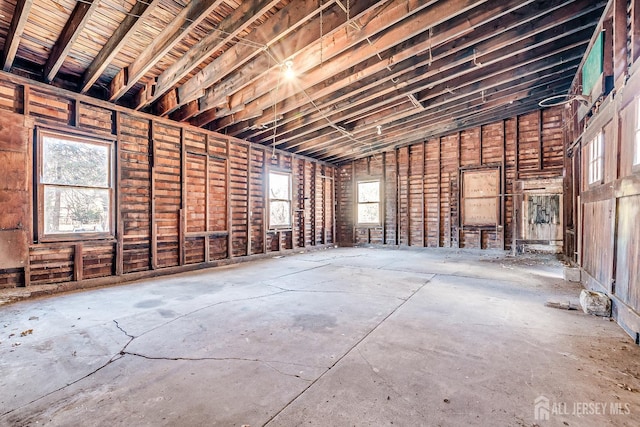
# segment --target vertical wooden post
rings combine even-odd
[[[183,265],[186,263],[185,236],[187,217],[186,213],[187,205],[187,187],[186,189],[187,176],[186,149],[184,133],[185,133],[184,128],[180,128],[180,155],[181,165],[180,169],[181,183],[181,206],[179,212],[180,221],[179,222],[179,265]]]
[[[267,165],[267,159],[266,150],[262,149],[262,154],[263,178],[263,183],[262,187],[264,204],[263,209],[262,234],[262,253],[267,254],[267,230],[269,221],[268,212],[268,204],[269,200],[268,189],[268,183],[269,169]]]
[[[399,216],[400,214],[400,183],[399,160],[399,155],[398,148],[394,148],[395,164],[395,214],[395,245],[398,246],[400,245],[401,224]]]
[[[631,57],[631,63],[633,63],[640,58],[640,6],[637,2],[633,1],[631,4],[631,50],[632,48]]]
[[[312,244],[313,246],[317,245],[317,227],[316,229],[317,221],[317,197],[318,199],[317,190],[317,172],[316,163],[312,161],[312,176],[311,174],[312,180],[311,186],[312,196],[311,200],[312,202],[312,207],[311,214],[312,220],[311,224],[312,228]]]
[[[226,138],[226,148],[227,158],[225,166],[226,166],[225,175],[226,173],[226,213],[227,219],[226,223],[227,231],[227,256],[229,259],[233,258],[233,233],[232,229],[233,225],[232,220],[231,189],[231,167],[230,163],[231,159],[230,138]]]
[[[74,264],[73,273],[75,281],[83,281],[83,243],[76,243],[74,246]]]
[[[514,142],[515,146],[514,151],[515,173],[515,181],[519,180],[519,115],[516,115],[515,120],[515,125]]]
[[[441,190],[442,168],[442,163],[441,165],[442,157],[442,136],[437,139],[438,143],[438,159],[437,166],[438,164],[437,185],[437,247],[441,247],[441,237],[440,239],[441,231],[441,207],[442,201]]]
[[[613,49],[614,87],[621,87],[622,82],[625,77],[627,69],[627,58],[628,54],[627,49],[627,0],[614,0],[613,7]]]
[[[500,187],[499,189],[501,197],[500,198],[500,223],[502,227],[501,240],[501,246],[503,250],[506,250],[506,198],[505,200],[506,187],[506,120],[502,120],[502,133],[503,139],[502,154],[501,177]]]
[[[407,163],[406,186],[406,190],[407,198],[406,196],[407,204],[407,246],[411,246],[411,236],[412,232],[411,225],[411,146],[407,146]]]
[[[321,167],[321,172],[320,181],[322,185],[321,200],[322,198],[322,210],[321,208],[322,216],[322,245],[326,244],[326,205],[326,182],[327,184],[326,178],[324,174],[323,167]]]
[[[206,232],[204,242],[205,247],[204,252],[204,258],[206,263],[210,262],[210,236],[209,232],[211,231],[210,220],[210,157],[211,153],[210,144],[210,136],[207,132],[205,136],[205,142],[206,146],[205,149],[206,153],[205,160],[205,230]]]
[[[352,190],[353,198],[354,202],[352,206],[352,214],[353,212],[352,219],[353,217],[352,226],[352,243],[357,243],[356,232],[356,226],[358,219],[358,198],[357,187],[356,170],[355,161],[351,161],[352,171]]]
[[[426,160],[426,141],[422,141],[422,154],[421,177],[421,220],[422,224],[421,229],[421,241],[422,247],[426,247],[426,235],[425,228],[426,224],[425,215],[425,180],[426,166],[425,168]]]
[[[302,183],[302,206],[301,230],[303,245],[306,249],[307,243],[306,245],[307,240],[306,229],[306,206],[307,202],[306,195],[307,188],[306,183],[306,160],[301,158],[302,166],[302,173],[301,177]]]
[[[30,86],[28,85],[24,85],[22,86],[23,92],[23,107],[22,111],[24,116],[30,116],[30,97],[31,99],[30,93],[31,95]]]
[[[116,226],[115,233],[116,237],[115,270],[115,274],[118,276],[122,275],[124,268],[123,246],[124,232],[124,225],[122,217],[122,206],[123,204],[121,188],[122,176],[122,160],[121,137],[121,113],[117,110],[114,115],[116,139],[116,154],[115,159],[116,173],[114,185],[116,194],[115,195],[115,202]]]
[[[462,194],[461,183],[460,171],[461,165],[461,155],[462,133],[461,131],[458,132],[457,167],[456,173],[457,191],[456,203],[457,209],[457,215],[458,217],[456,223],[457,232],[456,233],[456,247],[460,249],[461,229],[462,225],[461,210],[461,206],[460,202]],[[482,126],[480,132],[482,135]],[[482,160],[482,153],[481,155],[481,162]]]
[[[336,211],[337,207],[336,192],[336,177],[334,171],[337,169],[332,168],[332,181],[331,179],[332,186],[331,193],[332,215],[332,237],[331,242],[335,245],[337,241],[336,232]]]
[[[382,184],[381,193],[381,211],[382,233],[382,241],[383,245],[387,245],[386,236],[386,193],[385,189],[387,188],[386,181],[386,151],[381,154],[382,158],[382,179],[381,186]]]
[[[538,168],[541,172],[543,169],[543,114],[541,108],[538,112],[538,138],[539,142],[538,157]]]
[[[151,173],[150,198],[150,209],[151,245],[150,252],[151,250],[150,259],[151,269],[157,269],[158,267],[157,239],[156,208],[155,194],[156,190],[156,170],[155,166],[156,156],[155,131],[155,122],[151,119],[150,126],[150,149],[151,159],[150,163]]]
[[[251,183],[252,175],[251,166],[252,146],[249,144],[247,148],[247,200],[247,235],[246,252],[247,256],[250,256],[252,252],[252,224],[253,220],[252,215],[252,210],[251,187]]]
[[[479,127],[479,163],[478,163],[480,166],[483,165],[483,127],[481,124]]]

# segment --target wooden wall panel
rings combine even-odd
[[[230,178],[229,182],[230,188],[231,219],[233,236],[232,243],[232,252],[234,256],[246,256],[248,232],[247,177],[246,170],[248,150],[246,145],[234,144],[230,154]]]
[[[438,247],[455,247],[493,249],[510,249],[512,244],[514,221],[514,199],[511,191],[517,179],[547,178],[563,176],[563,132],[562,107],[549,109],[461,131],[362,159],[340,166],[337,171],[339,175],[337,195],[339,201],[338,238],[342,244],[381,244]],[[460,227],[460,170],[475,168],[493,168],[499,171],[501,193],[498,197],[499,223],[492,227]],[[354,226],[355,194],[355,181],[377,176],[384,180],[384,227],[359,228]]]
[[[613,203],[610,199],[596,202],[583,204],[583,228],[590,230],[599,229],[598,233],[589,233],[584,235],[583,267],[591,276],[610,289],[612,277],[613,255]]]
[[[120,158],[122,174],[119,187],[121,204],[120,208],[121,212],[123,229],[119,231],[123,234],[123,273],[147,270],[150,268],[151,244],[151,218],[150,214],[151,178],[149,141],[150,127],[150,121],[130,116],[122,113],[120,127]]]
[[[264,254],[266,246],[275,251],[325,245],[336,241],[334,212],[336,172],[334,166],[275,150],[275,159],[262,147],[212,132],[103,103],[94,104],[90,98],[45,85],[25,81],[25,85],[14,83],[21,78],[13,77],[6,81],[0,77],[0,111],[16,113],[21,122],[28,121],[33,126],[54,126],[62,131],[90,133],[116,140],[114,235],[106,239],[52,243],[35,242],[25,245],[25,268],[0,267],[0,288],[69,282],[99,281],[107,284],[110,276],[135,274],[139,277],[149,270],[181,271],[184,264],[210,265],[219,261],[248,254]],[[292,172],[294,186],[294,228],[273,233],[266,230],[265,177],[269,166]],[[6,171],[6,177],[18,177],[20,181],[30,182],[32,174],[31,161],[23,157]],[[14,222],[29,231],[33,225],[31,196],[15,204],[25,211]],[[0,229],[14,220],[10,212],[6,209],[0,219]],[[34,133],[30,131],[20,138],[25,147],[32,147]],[[4,158],[6,166],[13,164]]]

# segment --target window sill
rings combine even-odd
[[[77,243],[81,243],[87,241],[97,241],[114,242],[116,241],[115,236],[109,233],[76,233],[72,234],[46,235],[38,238],[38,243],[49,243],[58,242]]]

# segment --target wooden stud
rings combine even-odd
[[[425,185],[426,163],[426,141],[423,140],[422,145],[422,153],[421,176],[421,208],[422,222],[421,233],[422,247],[426,247],[426,232],[425,230],[427,222],[425,216]]]
[[[515,180],[519,180],[519,115],[515,115],[515,140],[514,138],[515,145],[514,152],[515,172]]]
[[[314,162],[312,163],[311,188],[311,196],[312,206],[311,215],[312,245],[315,246],[317,245],[317,207],[317,169],[316,166],[318,165]],[[355,168],[354,173],[355,175]]]
[[[386,222],[386,191],[387,185],[386,178],[386,152],[381,153],[382,161],[382,188],[381,195],[382,193],[381,202],[381,208],[382,230],[382,244],[385,245],[387,244],[386,235],[387,231]],[[335,223],[335,216],[334,221]]]
[[[411,163],[411,147],[409,146],[405,149],[407,149],[407,166],[406,183],[406,187],[407,219],[407,246],[411,246],[411,236],[412,232],[411,225]]]
[[[180,128],[180,157],[181,165],[180,169],[181,189],[181,205],[179,211],[179,227],[178,231],[179,237],[178,241],[179,247],[179,265],[184,265],[186,262],[185,239],[185,235],[187,228],[187,217],[186,213],[187,207],[187,160],[185,138],[185,132],[184,128]]]
[[[150,162],[151,174],[150,197],[151,212],[150,213],[151,240],[150,255],[150,264],[152,269],[158,269],[158,258],[157,245],[158,241],[157,237],[156,203],[155,199],[156,185],[156,172],[155,163],[156,159],[155,128],[155,121],[151,120],[150,125],[150,147],[151,157]]]
[[[538,112],[538,140],[539,144],[538,151],[538,170],[543,171],[543,164],[544,160],[543,155],[543,114],[541,108]]]
[[[247,204],[247,235],[246,252],[247,256],[251,255],[252,251],[252,226],[251,185],[252,174],[251,167],[251,162],[252,150],[251,145],[248,145],[247,150],[247,170],[246,174],[247,178],[247,196],[246,200]]]
[[[231,148],[230,139],[226,137],[226,151],[227,157],[225,165],[226,167],[225,173],[226,175],[226,190],[225,188],[226,196],[226,213],[227,219],[226,223],[227,231],[227,256],[229,259],[233,258],[233,230],[232,215],[231,192]]]
[[[461,155],[462,133],[461,131],[458,132],[457,161],[456,179],[457,183],[457,195],[456,199],[457,209],[457,217],[456,226],[457,230],[456,235],[457,236],[456,247],[460,249],[461,230],[462,226],[461,209],[460,200],[462,196],[461,183],[461,175],[460,171],[461,163]],[[481,162],[482,164],[482,147],[480,151]],[[482,136],[482,125],[480,128],[480,133]]]
[[[30,116],[30,114],[31,90],[29,85],[25,84],[26,85],[22,85],[23,105],[22,113],[26,116]]]
[[[506,180],[506,154],[507,150],[506,133],[506,120],[502,120],[502,137],[503,135],[502,144],[502,162],[501,169],[500,196],[501,208],[500,223],[502,227],[501,240],[501,248],[506,251],[506,194],[505,196],[507,183]]]
[[[481,165],[483,165],[483,127],[481,124],[479,127],[479,160],[478,164]]]
[[[356,165],[354,160],[351,163],[352,174],[351,172],[352,180],[352,190],[353,198],[354,202],[352,208],[353,215],[352,234],[352,242],[357,243],[356,227],[358,220],[358,210],[357,212],[358,204],[357,181],[356,176]]]
[[[122,212],[123,200],[121,188],[122,176],[122,164],[121,129],[121,112],[115,112],[114,116],[116,136],[116,173],[115,180],[116,202],[115,213],[116,211],[116,231],[115,229],[117,244],[116,242],[115,267],[115,274],[119,276],[123,274],[124,268],[124,224],[122,216]]]
[[[441,247],[441,206],[442,202],[441,191],[442,169],[441,160],[442,162],[442,136],[437,139],[438,143],[438,168],[437,191],[437,247]]]
[[[400,203],[400,182],[399,175],[400,177],[399,168],[399,157],[398,148],[394,148],[395,164],[395,245],[398,246],[400,245],[400,218],[399,220],[400,211],[399,207]]]
[[[263,245],[262,252],[264,254],[266,254],[268,250],[267,245],[267,239],[268,223],[269,219],[267,215],[268,215],[267,205],[268,201],[268,176],[267,155],[265,150],[263,148],[262,153],[263,177],[263,191],[265,202],[263,208],[262,235],[263,239],[262,240]]]
[[[335,245],[337,241],[336,232],[336,217],[337,219],[336,211],[337,207],[336,198],[336,179],[335,174],[336,168],[332,168],[332,181],[331,179],[332,187],[331,193],[332,203],[332,216],[331,220],[332,226],[332,243]]]
[[[73,276],[75,281],[83,281],[83,243],[77,243],[73,246],[74,248],[74,259]]]

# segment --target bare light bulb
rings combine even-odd
[[[290,79],[294,78],[295,77],[295,73],[293,69],[293,61],[289,60],[285,62],[284,67],[285,65],[284,74],[285,78]]]
[[[377,134],[380,135],[382,134],[381,126],[379,125],[375,127],[377,128]]]

